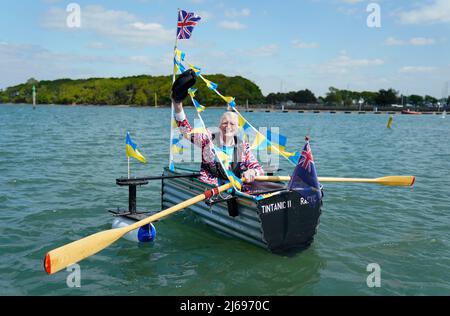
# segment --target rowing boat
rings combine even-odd
[[[317,231],[321,212],[322,200],[314,208],[296,192],[282,189],[267,194],[251,195],[239,192],[225,196],[219,196],[204,203],[192,205],[187,209],[195,214],[206,224],[220,232],[246,241],[275,253],[280,253],[307,248],[312,242]],[[212,188],[212,186],[194,178],[167,178],[162,180],[162,209],[168,208]],[[166,168],[163,176],[175,176],[181,172],[194,171],[184,168],[176,168],[174,172]]]

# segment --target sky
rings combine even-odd
[[[439,98],[448,95],[448,83],[450,79],[450,0],[380,0],[376,1],[356,0],[238,0],[182,0],[74,1],[52,0],[25,0],[17,1],[3,0],[0,16],[0,89],[21,83],[32,77],[42,81],[63,78],[118,77],[134,75],[171,75],[178,7],[197,14],[203,18],[194,30],[191,39],[178,41],[179,48],[185,52],[188,60],[202,69],[204,74],[222,73],[230,76],[241,75],[256,83],[264,94],[309,89],[319,96],[325,94],[331,86],[341,89],[377,91],[392,88],[404,94],[430,95]],[[71,2],[80,6],[80,27],[69,27],[67,20],[72,13],[66,10]]]

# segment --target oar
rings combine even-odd
[[[349,178],[327,177],[318,177],[319,182],[340,182],[363,183],[373,183],[391,186],[412,186],[415,181],[415,176],[387,176],[385,177],[375,178],[371,179],[365,178]],[[290,176],[260,176],[256,177],[256,181],[264,181],[281,182],[290,180]]]
[[[44,265],[45,271],[49,274],[53,274],[102,250],[116,241],[128,232],[155,221],[170,214],[174,213],[187,207],[218,194],[231,188],[233,184],[229,183],[217,188],[214,188],[165,210],[148,217],[129,226],[103,231],[73,242],[53,250],[47,253],[44,260]]]

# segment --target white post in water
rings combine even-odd
[[[35,85],[33,85],[32,90],[33,105],[33,109],[35,108],[36,104],[36,90]]]

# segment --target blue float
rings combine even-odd
[[[123,238],[130,241],[142,243],[151,242],[155,240],[156,236],[156,230],[153,224],[150,223],[132,231],[124,235]],[[115,218],[112,224],[112,228],[120,228],[128,226],[132,224],[136,223],[136,221],[121,216]]]

